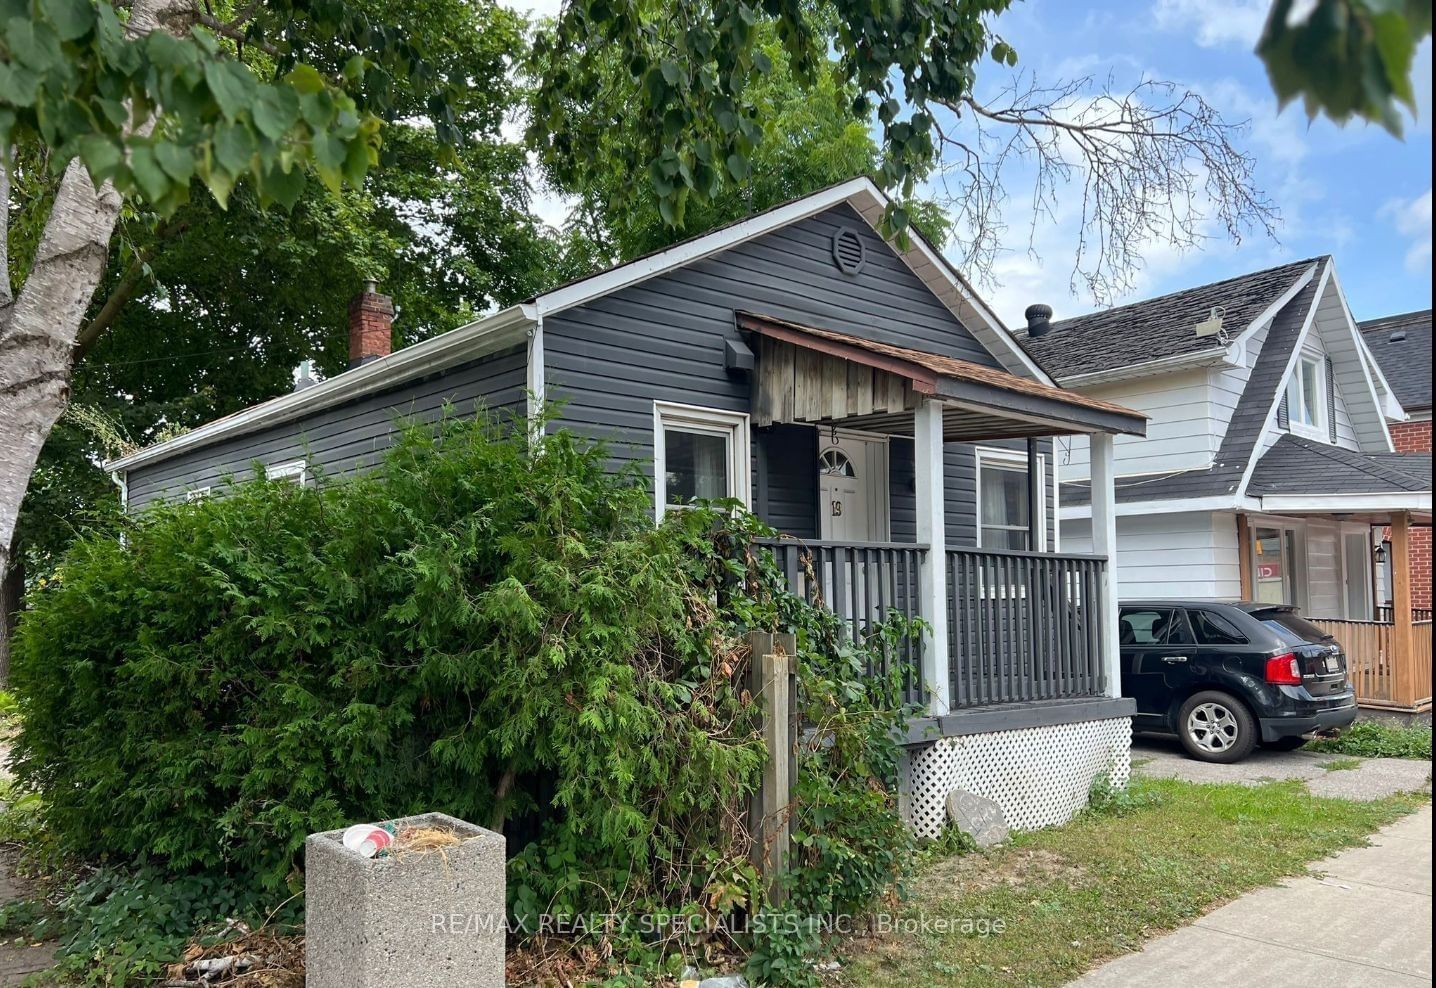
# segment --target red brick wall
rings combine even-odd
[[[1432,608],[1432,530],[1430,526],[1413,527],[1409,530],[1412,608]],[[1390,430],[1396,451],[1401,453],[1432,452],[1432,421],[1390,423]],[[1384,535],[1389,539],[1389,528]]]

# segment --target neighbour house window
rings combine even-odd
[[[748,504],[750,500],[750,463],[748,415],[670,403],[654,402],[655,429],[654,442],[656,515],[661,518],[666,510],[683,508],[697,500],[732,498]]]
[[[185,492],[185,501],[190,502],[201,500],[209,496],[211,489],[208,485],[191,489]]]
[[[305,485],[307,472],[305,461],[301,460],[266,465],[266,478],[270,480],[289,480],[301,486]]]
[[[978,477],[977,504],[979,520],[978,543],[981,548],[1013,550],[1045,549],[1046,533],[1042,524],[1038,547],[1030,546],[1027,461],[1025,453],[993,449],[978,449],[977,454]],[[1039,493],[1037,506],[1039,518],[1045,518],[1045,484],[1040,482],[1045,471],[1045,457],[1039,457]]]
[[[1320,438],[1324,436],[1327,403],[1325,397],[1328,384],[1325,379],[1325,362],[1319,354],[1302,353],[1288,382],[1287,399],[1289,421],[1292,431]]]
[[[1246,644],[1248,640],[1232,623],[1222,616],[1214,612],[1202,610],[1189,610],[1188,614],[1198,643],[1205,645],[1223,645]]]

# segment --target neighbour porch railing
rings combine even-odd
[[[1412,699],[1429,699],[1432,694],[1432,621],[1415,621],[1412,630],[1413,653],[1410,663],[1403,666],[1393,647],[1394,625],[1388,622],[1311,618],[1312,622],[1338,640],[1347,656],[1348,672],[1359,701],[1377,704],[1407,704]],[[1410,669],[1411,683],[1402,682],[1403,669]]]
[[[1379,622],[1391,623],[1394,619],[1394,608],[1390,605],[1378,605],[1375,609],[1375,620]],[[1412,620],[1419,622],[1432,620],[1433,612],[1431,608],[1412,607]]]
[[[950,593],[948,621],[951,663],[950,702],[954,709],[1012,702],[1025,702],[1100,695],[1104,687],[1101,639],[1105,559],[1097,556],[949,548],[947,558]]]
[[[762,544],[771,550],[792,591],[810,601],[820,603],[842,619],[850,636],[863,641],[872,626],[888,618],[892,610],[909,619],[919,616],[919,574],[928,547],[909,543],[842,543],[823,541],[764,540]],[[905,703],[927,702],[922,678],[921,641],[915,637],[905,639],[885,657],[890,665],[882,671],[887,673],[894,665],[901,671]]]
[[[948,583],[949,698],[951,709],[1101,695],[1104,689],[1101,637],[1105,559],[1097,556],[949,548],[945,554]],[[901,543],[848,544],[821,541],[765,540],[793,592],[823,604],[842,619],[850,635],[861,638],[892,609],[909,618],[920,617],[920,569],[929,549],[925,546]],[[911,638],[885,657],[901,671],[906,702],[927,704],[920,641]]]

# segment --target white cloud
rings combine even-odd
[[[1432,226],[1432,190],[1428,189],[1425,193],[1412,199],[1392,199],[1381,208],[1380,214],[1390,221],[1397,231],[1411,242],[1405,256],[1405,267],[1411,274],[1430,273],[1433,257]]]
[[[1254,48],[1260,36],[1270,5],[1270,0],[1159,0],[1154,11],[1158,28],[1165,31],[1181,33],[1193,38],[1199,46],[1207,48],[1237,46],[1250,50]]]

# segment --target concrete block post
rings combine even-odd
[[[503,988],[505,973],[505,885],[506,843],[503,836],[441,813],[432,813],[393,821],[397,827],[428,827],[451,830],[462,842],[437,851],[366,858],[344,846],[341,830],[309,835],[305,846],[306,988],[446,988],[455,984],[473,988]]]

